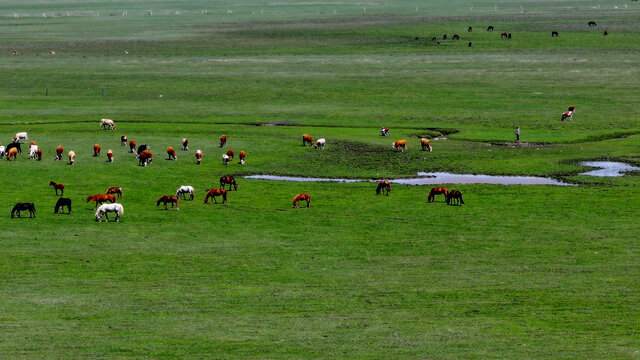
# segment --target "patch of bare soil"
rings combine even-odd
[[[511,147],[536,147],[547,146],[549,145],[545,143],[529,142],[515,141],[517,142],[508,142],[504,144],[504,146]]]
[[[294,126],[296,125],[285,121],[276,121],[278,122],[274,122],[266,123],[262,124],[262,126]]]

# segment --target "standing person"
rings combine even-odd
[[[520,139],[520,128],[518,127],[516,127],[515,136],[516,134],[516,141],[519,141]]]

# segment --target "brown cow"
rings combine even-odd
[[[167,149],[168,159],[166,160],[177,160],[177,157],[175,151],[172,147],[168,147]]]
[[[302,139],[302,145],[305,146],[308,144],[308,145],[312,146],[314,143],[312,137],[308,134],[303,134]]]
[[[393,148],[397,150],[395,151],[399,151],[399,150],[403,152],[406,150],[406,140],[398,140],[392,144]]]
[[[226,144],[227,140],[227,136],[226,135],[222,135],[220,139],[220,148],[223,148]]]
[[[101,148],[99,144],[94,144],[93,147],[93,155],[94,157],[98,157],[100,154],[100,152]]]

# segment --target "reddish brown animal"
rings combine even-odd
[[[167,204],[171,203],[172,209],[173,209],[175,204],[176,209],[179,210],[178,198],[175,196],[168,196],[166,195],[161,197],[157,200],[157,206],[159,206],[161,202],[162,203],[164,204],[164,209],[168,211]]]
[[[200,165],[202,158],[203,154],[201,150],[197,150],[195,154],[196,160],[197,160],[197,164]]]
[[[302,145],[305,146],[308,144],[308,145],[312,146],[314,143],[312,137],[308,134],[303,134],[302,139]]]
[[[172,147],[168,147],[167,149],[168,159],[166,160],[175,160],[177,159],[175,151]]]
[[[446,197],[449,192],[449,190],[445,187],[434,187],[436,188],[432,188],[428,196],[428,202],[434,202],[435,200],[435,195],[444,194],[446,200]]]
[[[49,186],[53,186],[54,189],[56,193],[56,195],[63,196],[65,187],[63,184],[59,183],[55,183],[54,181],[50,181]],[[58,190],[60,190],[60,194],[58,194]]]
[[[451,190],[446,196],[446,203],[449,205],[460,205],[465,204],[462,198],[462,195],[460,191],[455,190]]]
[[[93,147],[93,155],[94,157],[98,157],[100,154],[100,152],[101,148],[99,144],[94,144]]]
[[[17,158],[18,150],[17,148],[12,148],[8,150],[6,159],[9,161],[18,159]]]
[[[406,149],[406,140],[399,140],[394,143],[393,144],[393,148],[397,150],[395,151],[403,151],[403,153]]]
[[[235,153],[233,149],[229,149],[231,150],[228,150],[226,154],[229,158],[229,160],[233,160],[234,156]]]
[[[135,141],[133,140],[131,140],[129,141],[130,153],[134,153],[136,149],[136,145],[137,145]]]
[[[225,189],[225,187],[228,183],[230,185],[229,189],[230,191],[232,186],[233,186],[235,191],[237,191],[237,186],[238,186],[233,176],[224,176],[220,178],[220,187],[223,189]]]
[[[293,202],[293,207],[295,208],[299,208],[299,204],[301,201],[305,201],[307,202],[307,206],[305,207],[309,208],[310,206],[310,195],[306,194],[297,194],[294,199]]]
[[[145,167],[150,163],[152,162],[152,154],[149,150],[145,150],[139,155],[138,160],[139,158],[139,166],[145,166]]]
[[[386,192],[385,196],[386,195],[388,196],[390,192],[390,182],[387,180],[383,180],[379,182],[376,191],[376,195],[380,195],[381,192]]]
[[[245,160],[246,153],[244,152],[246,151],[240,151],[239,155],[240,163],[243,164],[244,164]]]
[[[87,197],[87,203],[91,201],[95,201],[95,205],[94,210],[97,209],[98,204],[101,204],[100,205],[105,202],[115,203],[116,201],[116,197],[112,194],[97,194],[95,195],[91,195]]]
[[[227,136],[226,135],[222,135],[220,139],[220,148],[223,148],[226,144],[227,140]]]
[[[217,202],[216,197],[221,195],[223,199],[222,203],[228,202],[227,201],[227,191],[224,189],[208,189],[207,192],[204,202],[206,204],[208,203],[208,199],[211,198],[213,199],[216,204]]]
[[[108,149],[108,151],[106,155],[107,155],[107,162],[113,162],[113,153],[112,149]]]
[[[30,146],[37,145],[37,143],[33,141],[31,141],[30,144]]]
[[[429,139],[425,138],[421,138],[421,146],[423,151],[425,151],[428,149],[431,153],[432,149]]]
[[[115,195],[119,198],[122,198],[122,191],[121,187],[109,187],[106,193]]]
[[[62,160],[63,147],[60,144],[56,149],[56,155],[55,160]]]
[[[121,146],[126,146],[127,142],[127,137],[126,135],[122,135],[121,138]]]
[[[36,152],[37,160],[40,161],[42,160],[43,153],[41,149],[38,149]]]
[[[503,38],[507,38],[508,36],[509,35],[505,32],[502,32],[501,35],[501,39]]]

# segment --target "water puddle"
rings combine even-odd
[[[603,177],[620,177],[625,175],[623,172],[627,171],[640,170],[639,167],[632,166],[628,164],[620,162],[600,161],[586,161],[579,164],[590,167],[600,168],[598,170],[594,170],[587,172],[579,174],[581,175],[596,176]]]

